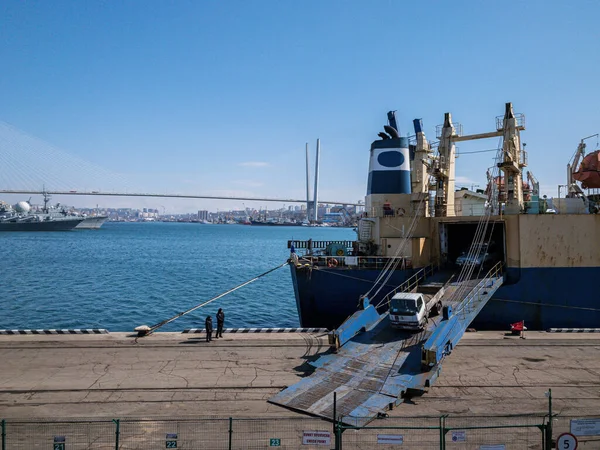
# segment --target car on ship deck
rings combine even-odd
[[[456,260],[456,265],[460,267],[467,265],[473,265],[477,266],[490,267],[502,259],[497,249],[496,243],[492,241],[490,242],[485,242],[477,245],[473,248],[468,248],[461,252],[460,256]]]

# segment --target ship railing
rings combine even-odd
[[[462,124],[457,122],[452,124],[454,128],[454,135],[457,136],[461,136],[463,133],[463,128]],[[436,139],[441,140],[444,127],[443,123],[438,125],[436,125]]]
[[[517,128],[520,130],[525,130],[525,118],[524,114],[520,113],[516,113],[515,116]],[[497,116],[496,119],[496,125],[497,131],[502,131],[504,128],[504,116]]]
[[[524,167],[528,165],[528,155],[527,151],[523,149],[520,153],[520,158],[519,165],[522,167]]]
[[[478,307],[482,295],[487,295],[487,291],[490,286],[490,282],[503,276],[504,263],[500,261],[493,266],[487,273],[483,279],[476,285],[474,289],[470,291],[460,305],[455,314],[461,314],[463,317],[467,314],[471,313],[474,309]]]
[[[346,248],[348,252],[352,250],[355,241],[319,241],[310,239],[305,241],[292,240],[288,240],[287,247],[290,250],[293,244],[295,249],[304,249],[308,251],[308,252],[320,250],[324,250],[331,244],[337,244],[341,245]]]
[[[435,272],[438,267],[436,264],[431,264],[420,269],[416,272],[409,278],[392,291],[387,294],[379,303],[377,306],[378,307],[384,304],[389,305],[392,298],[395,294],[405,292],[412,292],[417,289],[419,285]]]
[[[397,260],[396,270],[401,270],[412,269],[412,260],[408,258],[398,257],[357,256],[338,256],[316,255],[306,255],[298,257],[298,266],[325,267],[332,268],[345,267],[351,269],[365,269],[380,270],[388,266],[390,260]]]

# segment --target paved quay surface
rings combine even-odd
[[[0,419],[101,417],[184,417],[188,416],[235,417],[306,417],[265,401],[310,372],[307,361],[328,350],[326,334],[293,333],[285,334],[225,334],[224,338],[206,344],[203,334],[160,333],[137,339],[127,332],[103,335],[0,336]],[[547,408],[546,390],[552,388],[555,411],[565,415],[591,415],[600,412],[600,334],[556,334],[540,332],[528,332],[525,339],[505,336],[503,332],[468,332],[444,364],[441,376],[429,391],[390,412],[390,416],[451,415],[494,415],[544,412]]]

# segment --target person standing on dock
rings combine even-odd
[[[220,307],[216,315],[217,321],[217,325],[216,338],[222,337],[223,328],[224,324],[224,320],[225,316],[223,311]]]
[[[211,316],[207,316],[205,323],[206,335],[206,341],[208,342],[212,341],[212,330],[213,332],[212,318]]]

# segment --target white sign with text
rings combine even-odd
[[[305,445],[318,445],[331,446],[331,431],[303,431],[302,444]]]
[[[402,445],[403,443],[403,435],[380,434],[379,434],[377,436],[377,444],[398,445]]]
[[[593,436],[600,435],[600,418],[592,418],[588,419],[572,419],[570,423],[570,432],[575,436]]]

